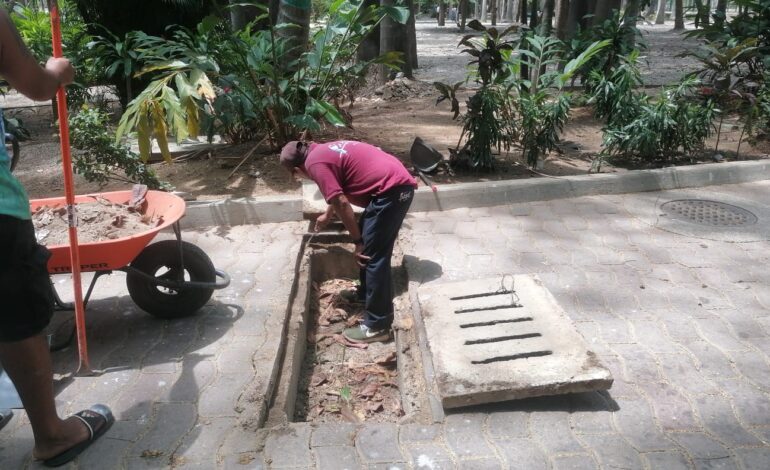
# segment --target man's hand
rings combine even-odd
[[[60,86],[64,86],[73,83],[75,75],[75,71],[69,60],[65,58],[58,58],[50,57],[46,64],[45,69],[55,77],[56,77]]]
[[[329,225],[331,221],[331,215],[327,212],[317,217],[314,228],[314,232],[319,232]]]
[[[363,254],[364,247],[364,243],[357,243],[355,246],[354,256],[357,264],[360,268],[364,268],[368,263],[371,258]]]

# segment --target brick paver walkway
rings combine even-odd
[[[121,420],[109,436],[80,458],[76,468],[275,468],[358,468],[675,469],[679,468],[770,469],[770,252],[770,242],[735,243],[683,236],[656,228],[639,215],[641,206],[665,200],[669,192],[615,196],[601,196],[487,208],[409,214],[405,231],[410,281],[424,283],[536,272],[616,379],[611,391],[524,400],[462,410],[435,424],[295,425],[255,433],[248,425],[263,397],[248,394],[269,371],[262,355],[271,339],[264,318],[283,315],[301,229],[299,224],[266,225],[186,235],[209,252],[216,263],[233,274],[233,288],[216,295],[203,314],[181,322],[160,322],[137,312],[123,290],[112,297],[99,296],[100,316],[91,316],[92,354],[101,368],[114,367],[97,379],[79,377],[60,385],[62,409],[69,412],[98,400],[113,406]],[[0,435],[0,467],[17,468],[29,462],[31,435],[22,411]],[[722,193],[766,205],[770,182],[699,189],[692,194],[718,201]],[[59,371],[66,363],[60,358],[72,350],[56,354]]]

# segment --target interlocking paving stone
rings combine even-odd
[[[723,442],[727,444],[738,446],[749,446],[762,445],[758,438],[746,430],[738,421],[728,399],[719,395],[711,395],[709,396],[701,396],[695,399],[696,406],[700,417],[708,431]]]
[[[599,469],[598,465],[594,459],[588,454],[577,454],[579,455],[557,456],[551,458],[554,470],[584,470]]]
[[[729,357],[712,345],[704,341],[693,341],[691,342],[682,343],[685,348],[690,351],[698,362],[702,373],[708,377],[716,379],[735,378],[737,374],[733,367]]]
[[[690,395],[700,395],[704,394],[711,395],[718,393],[718,388],[710,381],[702,377],[693,360],[688,354],[683,354],[681,351],[677,354],[657,354],[658,361],[666,379],[673,385],[679,389]]]
[[[652,452],[642,454],[648,464],[650,469],[683,470],[690,470],[695,468],[693,465],[684,454],[678,451],[665,451],[663,452]]]
[[[146,451],[161,450],[167,455],[171,454],[182,439],[193,427],[196,421],[196,410],[194,404],[182,403],[157,403],[154,408],[152,421],[142,438],[132,448],[128,455],[139,457]]]
[[[415,468],[419,469],[423,468],[430,469],[451,469],[455,467],[448,451],[441,445],[430,443],[424,443],[422,444],[411,444],[407,446],[407,452],[409,455],[411,465]]]
[[[457,463],[457,468],[461,470],[503,470],[503,466],[501,462],[495,457],[491,457],[489,458],[480,459],[472,460],[462,460]]]
[[[393,462],[403,461],[404,458],[399,448],[398,441],[398,428],[393,424],[386,424],[367,424],[360,428],[356,436],[356,446],[363,462],[369,464]]]
[[[736,463],[729,450],[713,439],[701,433],[672,433],[672,438],[679,442],[688,453],[692,459],[697,468],[731,469],[737,469]]]
[[[450,433],[446,432],[445,437],[448,447],[457,458],[465,458],[484,457],[490,455],[493,451],[481,433]]]
[[[748,351],[746,352],[733,352],[728,354],[732,359],[735,365],[744,377],[762,390],[766,392],[770,391],[770,366],[762,355],[758,354],[754,351]]]
[[[309,467],[313,463],[310,446],[311,427],[307,425],[290,425],[270,433],[266,439],[264,451],[265,456],[270,462],[271,466],[275,468],[304,466]]]
[[[353,446],[356,429],[354,425],[342,423],[333,425],[321,424],[312,429],[311,442],[311,447],[332,446]]]
[[[612,423],[612,407],[606,398],[600,392],[585,392],[587,393],[570,394],[570,423],[575,434],[609,434],[615,432]]]
[[[726,395],[729,397],[740,422],[749,426],[765,426],[770,425],[770,400],[767,395],[759,390],[754,386],[741,379],[714,379]]]
[[[616,398],[619,409],[613,416],[619,432],[635,449],[641,452],[671,449],[675,446],[661,431],[655,420],[651,407],[645,398]]]
[[[670,385],[664,382],[645,382],[638,385],[650,399],[658,422],[664,431],[679,430],[700,430],[701,426],[697,419],[687,398]]]
[[[356,452],[355,447],[351,446],[328,446],[326,447],[319,447],[312,449],[316,457],[316,468],[319,470],[354,470],[360,468]]]
[[[487,432],[490,438],[496,439],[505,437],[518,438],[524,438],[530,436],[528,423],[529,413],[522,411],[502,411],[489,414],[487,421]]]
[[[623,439],[619,436],[614,435],[604,436],[599,436],[585,435],[580,438],[587,445],[592,448],[595,455],[602,466],[608,468],[641,469],[643,465],[638,453]]]
[[[762,448],[757,448],[741,449],[737,453],[738,459],[741,463],[744,470],[766,470],[770,462],[770,449],[766,447]]]
[[[584,451],[583,447],[573,434],[570,423],[569,412],[551,411],[547,412],[533,413],[530,419],[530,427],[532,431],[533,437],[545,450],[548,455],[563,453],[574,453]]]
[[[507,468],[519,468],[531,470],[546,470],[549,466],[547,456],[533,440],[527,439],[510,438],[508,439],[497,439],[492,441]]]

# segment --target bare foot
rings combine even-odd
[[[33,450],[33,457],[37,460],[46,460],[59,454],[79,443],[86,441],[90,438],[90,434],[84,423],[78,418],[72,416],[62,422],[61,428],[58,437],[41,442],[36,444]]]

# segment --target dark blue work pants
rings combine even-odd
[[[373,198],[366,208],[359,221],[359,225],[364,243],[363,255],[371,257],[366,266],[360,270],[360,287],[359,294],[363,293],[365,298],[365,308],[364,325],[373,329],[389,328],[393,321],[393,292],[391,274],[391,259],[393,248],[403,221],[413,199],[415,189],[411,186],[400,186]]]

